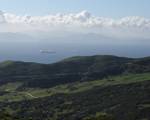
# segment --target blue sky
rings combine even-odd
[[[150,0],[0,0],[0,9],[4,11],[14,13],[20,15],[26,14],[33,15],[45,15],[51,13],[66,13],[79,12],[83,10],[86,10],[90,12],[95,15],[106,17],[118,18],[128,16],[141,16],[149,18],[150,16],[149,12],[150,10]]]

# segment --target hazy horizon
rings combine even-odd
[[[59,1],[47,0],[43,0],[43,2],[32,0],[21,0],[23,1],[15,0],[11,1],[7,0],[2,0],[0,7],[1,8],[0,15],[0,61],[7,60],[13,60],[26,61],[48,63],[55,62],[67,57],[82,55],[86,56],[87,55],[108,54],[120,56],[133,57],[139,57],[150,56],[149,52],[150,50],[149,46],[150,44],[150,16],[148,12],[150,9],[148,3],[150,3],[148,0],[138,1],[134,0],[130,1],[130,0],[125,1],[121,0],[108,0],[110,1],[98,0],[93,1],[87,0],[86,2],[79,0],[74,1],[66,0]],[[44,51],[54,51],[56,54],[45,53],[41,53],[42,49]]]

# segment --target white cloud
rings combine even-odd
[[[118,37],[122,36],[125,37],[132,37],[136,36],[150,38],[149,31],[150,33],[150,19],[148,19],[141,17],[135,16],[127,17],[119,19],[106,18],[97,16],[95,16],[86,11],[83,11],[79,13],[63,14],[59,14],[40,16],[29,16],[27,15],[21,16],[10,13],[0,11],[0,32],[25,32],[27,33],[39,31],[42,32],[61,32],[74,32],[95,33],[109,35],[114,35]]]
[[[5,17],[2,11],[0,11],[0,24],[4,23],[5,21]]]

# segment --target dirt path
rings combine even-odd
[[[34,96],[31,94],[31,93],[25,92],[25,94],[33,98],[39,98]]]

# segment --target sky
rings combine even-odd
[[[131,38],[146,39],[150,38],[149,31],[150,33],[150,15],[149,13],[150,9],[149,4],[150,6],[150,0],[0,0],[0,28],[1,26],[0,32],[20,33],[25,34],[32,35],[37,35],[37,37],[41,38],[58,36],[69,36],[75,34],[98,34],[102,36],[119,38],[122,39]]]
[[[52,13],[69,13],[79,12],[85,10],[86,10],[90,12],[95,15],[104,17],[108,17],[117,18],[129,16],[140,16],[149,18],[150,16],[149,12],[150,10],[150,6],[149,8],[150,2],[150,0],[0,0],[0,9],[4,11],[13,13],[18,15],[22,15],[26,14],[31,15],[44,15]]]
[[[149,15],[150,7],[150,0],[0,0],[0,61],[9,59],[33,61],[41,62],[49,62],[50,60],[54,61],[67,56],[82,55],[105,54],[111,54],[125,56],[131,56],[136,57],[145,56],[149,56],[150,47],[150,13]],[[40,50],[49,50],[56,51],[57,54],[52,57],[49,55],[41,55]]]

